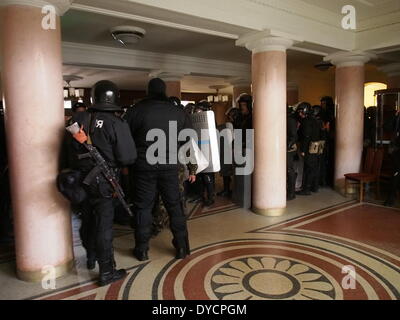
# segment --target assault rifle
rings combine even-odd
[[[133,214],[130,208],[130,206],[125,200],[125,195],[122,188],[118,182],[114,172],[109,166],[104,158],[94,146],[85,142],[86,143],[82,143],[89,153],[77,156],[80,159],[90,158],[95,162],[95,166],[90,172],[84,180],[82,184],[90,185],[93,180],[100,174],[102,174],[112,187],[114,192],[114,193],[130,216],[133,217]],[[73,135],[79,132],[80,128],[78,123],[75,123],[65,129]]]

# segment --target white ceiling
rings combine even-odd
[[[308,4],[314,5],[329,11],[333,13],[341,14],[343,6],[348,5],[353,5],[356,9],[357,17],[359,21],[365,20],[370,18],[388,14],[396,11],[400,11],[400,0],[300,0]]]
[[[246,49],[235,45],[235,40],[221,37],[182,30],[110,16],[75,10],[70,10],[62,18],[62,41],[69,42],[117,48],[126,48],[113,39],[109,31],[111,27],[122,25],[131,25],[140,27],[146,30],[146,37],[138,44],[127,48],[138,50],[218,60],[251,64],[251,53]],[[71,84],[77,87],[91,87],[97,80],[108,79],[117,83],[121,89],[127,89],[144,90],[149,79],[147,70],[120,70],[72,65],[65,65],[63,71],[64,75],[77,75],[83,77],[83,80]],[[227,84],[227,79],[192,75],[186,75],[182,81],[182,92],[210,92],[209,86]],[[311,67],[322,60],[322,56],[296,51],[288,50],[288,67],[292,68],[301,63]],[[331,52],[335,49],[325,47],[308,45],[308,49],[318,50],[322,49],[327,52]],[[229,87],[220,92],[229,93],[233,88]]]
[[[64,42],[75,43],[117,48],[126,48],[112,38],[109,29],[121,25],[130,25],[140,27],[146,30],[146,37],[138,44],[127,48],[141,51],[217,60],[247,64],[251,65],[251,53],[246,49],[235,45],[235,39],[226,37],[196,32],[135,20],[131,18],[123,18],[115,16],[71,9],[61,18],[62,28],[62,37]],[[79,75],[85,79],[72,83],[77,87],[91,87],[97,80],[108,79],[117,83],[121,89],[129,89],[142,90],[146,88],[149,70],[117,70],[79,66],[64,66],[64,74]],[[335,0],[295,0],[320,7],[332,13],[340,13],[343,5],[352,4],[356,5],[358,17],[364,19],[373,16],[385,14],[391,11],[400,9],[400,0],[365,0]],[[210,92],[209,86],[226,84],[226,79],[189,75],[182,80],[182,91],[189,92]],[[288,49],[288,68],[296,68],[299,64],[312,67],[322,60],[322,56]],[[203,28],[207,26],[213,30],[240,35],[248,30],[242,28],[219,24],[218,28],[213,21],[208,25],[206,21],[200,20]],[[295,46],[313,52],[332,53],[338,49],[305,42]],[[389,62],[400,61],[400,48],[390,48],[389,52],[385,52],[377,63],[382,64]],[[89,3],[95,0],[79,0],[80,4],[85,1]],[[171,11],[170,18],[177,14]],[[224,92],[229,92],[231,87],[224,90]],[[189,26],[191,21],[186,21]],[[180,23],[183,18],[181,14]]]
[[[140,27],[146,30],[146,36],[141,42],[134,46],[128,48],[145,51],[173,54],[202,58],[210,58],[218,60],[228,60],[232,62],[241,62],[250,63],[251,55],[247,49],[235,46],[235,40],[166,27],[153,24],[140,22],[87,12],[73,10],[69,10],[62,18],[62,37],[63,41],[81,43],[119,48],[127,48],[115,41],[110,34],[110,28],[121,25],[128,25]]]

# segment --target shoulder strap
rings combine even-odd
[[[91,135],[94,131],[94,126],[93,117],[92,113],[89,113],[89,125],[88,134],[87,132],[88,139],[87,143],[91,145],[92,145],[92,142]]]

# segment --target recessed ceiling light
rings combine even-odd
[[[146,31],[143,29],[138,27],[130,26],[118,26],[110,29],[110,31],[113,38],[120,43],[124,45],[128,45],[137,44],[140,40],[144,38]]]

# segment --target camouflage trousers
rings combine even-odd
[[[165,227],[169,226],[169,216],[164,204],[162,200],[160,195],[158,195],[153,210],[153,216],[152,231],[153,237],[157,236]],[[182,203],[183,201],[183,206],[185,215],[187,215],[186,202],[184,197],[185,189],[184,191],[185,174],[185,170],[183,166],[180,165],[178,175],[179,173],[179,183],[181,198]]]

